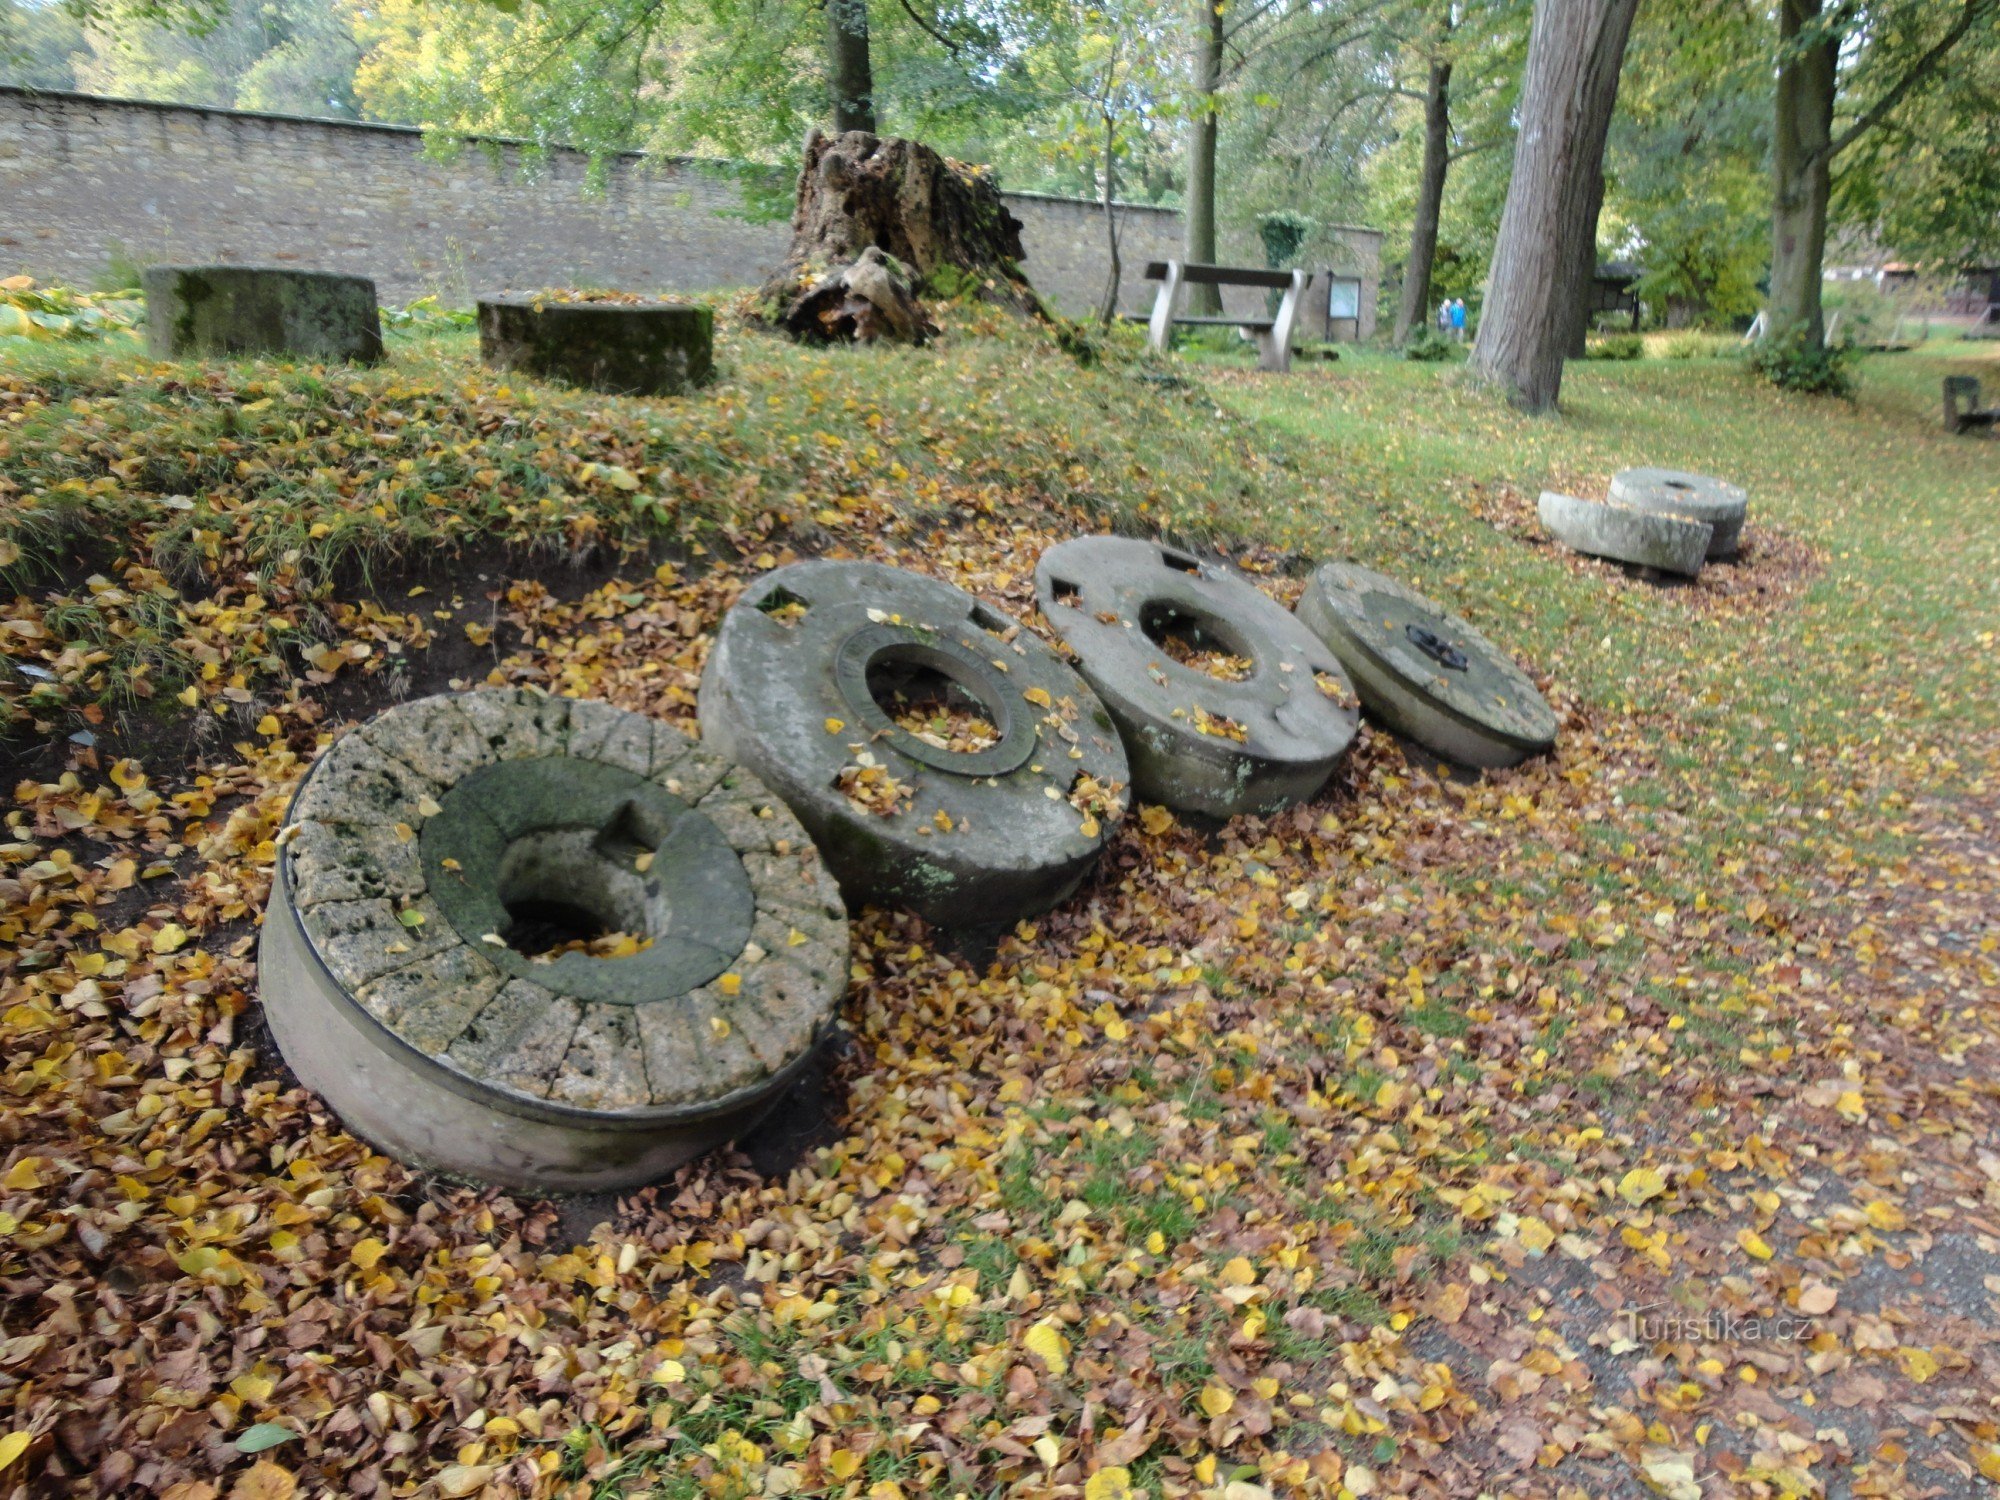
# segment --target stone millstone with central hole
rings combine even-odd
[[[1396,732],[1459,764],[1493,768],[1510,766],[1553,746],[1558,721],[1533,683],[1507,655],[1470,624],[1393,579],[1351,564],[1330,561],[1314,571],[1295,613],[1339,658],[1350,673],[1365,708]]]
[[[293,802],[259,949],[261,1000],[286,1061],[359,1134],[400,1159],[452,1175],[532,1192],[611,1191],[646,1183],[755,1123],[806,1063],[846,986],[846,909],[803,829],[754,777],[661,723],[605,705],[503,689],[405,702],[339,739],[313,766]],[[578,939],[622,933],[629,956],[598,957]]]
[[[1136,539],[1091,536],[1062,543],[1042,554],[1035,576],[1040,610],[1075,653],[1080,670],[1107,704],[1125,739],[1137,796],[1181,809],[1219,816],[1274,812],[1317,793],[1357,734],[1359,705],[1340,661],[1293,616],[1240,576],[1169,547]],[[1176,659],[1189,654],[1224,666],[1226,675]]]
[[[1741,488],[1711,476],[1662,468],[1645,467],[1624,469],[1613,476],[1607,494],[1612,502],[1651,512],[1681,516],[1709,524],[1712,530],[1706,555],[1710,560],[1733,558],[1740,549],[1741,535],[1747,512],[1747,493]]]
[[[903,905],[945,928],[985,928],[1045,911],[1068,895],[1095,860],[1124,811],[1128,768],[1114,725],[1089,687],[1043,642],[967,593],[939,580],[871,562],[805,561],[758,578],[725,618],[706,666],[698,702],[704,742],[750,766],[785,800],[812,835],[850,900]]]
[[[654,301],[562,301],[523,295],[480,298],[477,311],[482,362],[489,366],[567,382],[611,394],[676,396],[709,384],[713,377],[713,312],[704,305]]]
[[[1544,490],[1538,501],[1538,517],[1551,536],[1577,552],[1689,577],[1698,575],[1709,549],[1712,527],[1706,522],[1679,515],[1645,510],[1610,502],[1598,502]]]

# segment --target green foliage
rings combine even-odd
[[[1670,335],[1662,342],[1659,352],[1663,358],[1678,360],[1727,357],[1737,352],[1738,345],[1736,340],[1726,335],[1710,334],[1692,330],[1684,330]]]
[[[77,87],[76,60],[90,49],[81,22],[67,7],[24,0],[0,0],[0,84],[51,90],[70,90]]]
[[[120,337],[135,337],[145,314],[143,298],[134,291],[83,292],[59,287],[37,288],[30,277],[20,276],[0,281],[0,342],[0,349],[8,342],[91,341]]]
[[[202,105],[348,118],[360,115],[353,85],[361,51],[344,8],[327,0],[242,0],[210,12],[195,13],[104,10],[83,29],[86,49],[71,56],[76,87],[92,92]]]
[[[1273,268],[1286,268],[1296,264],[1300,250],[1315,226],[1313,220],[1292,210],[1281,209],[1258,216],[1258,232],[1264,248],[1266,266]]]
[[[1587,338],[1585,358],[1595,360],[1610,360],[1614,361],[1633,360],[1642,357],[1645,351],[1644,339],[1639,334],[1626,332],[1596,335]]]
[[[1751,347],[1748,359],[1751,369],[1778,388],[1797,393],[1849,397],[1854,393],[1853,363],[1854,351],[1850,344],[1826,345],[1813,341],[1802,334],[1778,334],[1764,338]]]
[[[1414,333],[1401,352],[1405,360],[1416,362],[1442,362],[1462,358],[1466,347],[1443,337],[1427,325]]]
[[[385,328],[411,332],[435,331],[476,326],[477,312],[470,308],[451,308],[442,306],[435,295],[427,295],[412,301],[401,308],[385,307],[381,309],[381,320]]]

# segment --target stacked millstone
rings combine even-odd
[[[1314,572],[1296,607],[1297,616],[1332,650],[1351,674],[1365,709],[1397,733],[1456,763],[1485,768],[1507,767],[1552,748],[1559,725],[1537,687],[1505,652],[1469,623],[1394,579],[1350,563],[1328,562]]]
[[[1358,702],[1342,664],[1305,626],[1242,577],[1171,547],[1131,538],[1087,537],[1062,543],[1043,553],[1036,569],[1037,598],[1043,615],[1074,653],[1079,671],[1106,703],[1127,745],[1135,793],[1149,801],[1214,817],[1274,812],[1314,796],[1358,733]],[[1189,660],[1221,663],[1225,671],[1189,664]]]
[[[1711,532],[1705,556],[1707,560],[1729,559],[1739,553],[1748,504],[1747,491],[1712,476],[1661,468],[1644,467],[1623,469],[1613,476],[1608,491],[1610,501],[1651,513],[1683,517],[1710,525]]]
[[[713,380],[713,312],[706,306],[617,294],[552,292],[543,294],[490,296],[477,300],[481,360],[491,367],[560,380],[610,394],[661,396],[685,394]]]
[[[1613,478],[1607,500],[1599,502],[1547,491],[1540,496],[1537,513],[1549,533],[1575,551],[1657,571],[1694,577],[1707,560],[1733,557],[1739,551],[1748,498],[1744,490],[1709,476],[1665,469],[1637,468],[1624,470]]]
[[[517,691],[485,691],[406,702],[339,739],[314,766],[294,799],[260,948],[262,1002],[287,1062],[358,1134],[414,1165],[524,1191],[614,1190],[647,1182],[754,1123],[808,1060],[845,987],[846,911],[803,829],[754,777],[660,723],[604,705]],[[626,933],[640,949],[612,959],[549,934]],[[557,956],[533,953],[521,934],[538,931]]]
[[[373,363],[384,354],[375,284],[368,278],[280,267],[216,266],[153,266],[144,271],[141,278],[147,306],[148,349],[154,357],[289,355],[315,360]]]

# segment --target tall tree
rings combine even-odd
[[[1435,21],[1433,43],[1426,61],[1427,81],[1424,96],[1424,124],[1423,147],[1411,233],[1393,335],[1395,346],[1405,346],[1417,325],[1428,320],[1432,278],[1446,177],[1451,157],[1451,83],[1454,65],[1448,43],[1454,23],[1453,7],[1447,5]]]
[[[1603,151],[1637,0],[1536,0],[1520,110],[1521,121],[1510,185],[1495,248],[1488,296],[1474,353],[1474,368],[1528,411],[1549,411],[1559,395],[1565,357],[1587,289],[1603,192]]]
[[[1935,81],[1968,38],[1991,42],[2000,0],[1910,0],[1865,7],[1852,0],[1778,0],[1779,40],[1773,142],[1772,262],[1769,340],[1818,348],[1824,343],[1822,277],[1834,164],[1839,155],[1895,115],[1915,93]],[[1869,100],[1840,119],[1842,92]]]
[[[1184,260],[1209,264],[1217,262],[1216,178],[1220,104],[1226,36],[1224,0],[1197,0],[1195,12],[1191,117],[1189,123],[1186,202],[1184,212]],[[1189,288],[1190,308],[1198,313],[1219,314],[1222,308],[1218,288],[1204,284]]]
[[[873,76],[867,0],[824,0],[828,43],[828,78],[832,96],[834,131],[876,131]]]

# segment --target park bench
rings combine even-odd
[[[1168,261],[1148,263],[1144,279],[1162,283],[1148,321],[1150,346],[1161,353],[1167,349],[1173,325],[1235,327],[1257,344],[1260,369],[1282,372],[1289,369],[1292,335],[1307,279],[1304,271],[1230,267],[1209,264]],[[1283,294],[1272,316],[1177,315],[1176,308],[1182,288],[1187,285],[1275,289]]]
[[[1943,385],[1944,425],[1947,432],[1959,433],[1975,427],[1993,428],[2000,420],[2000,407],[1985,407],[1981,405],[1983,397],[1981,382],[1977,377],[1965,375],[1944,376]]]

